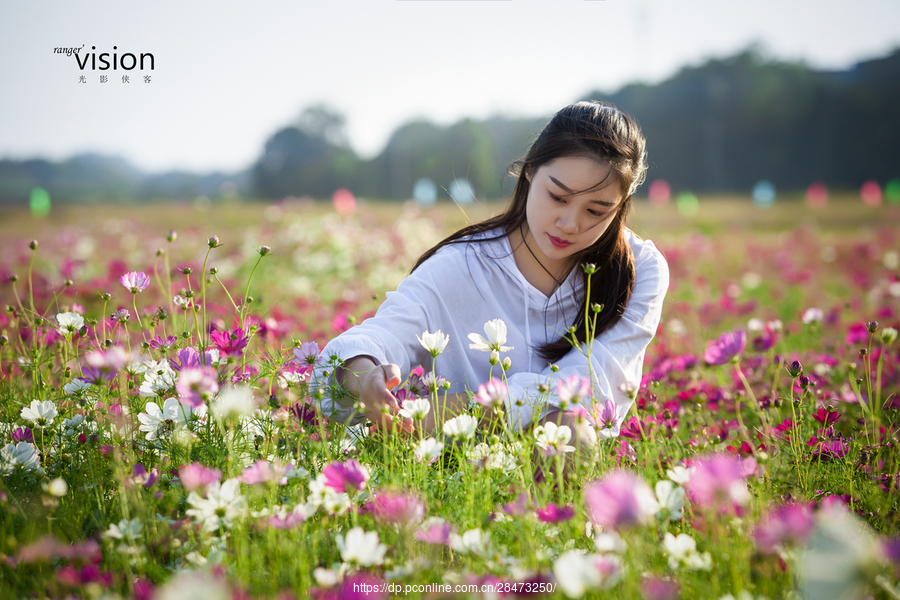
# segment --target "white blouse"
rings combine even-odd
[[[508,328],[506,345],[513,348],[500,356],[511,358],[512,367],[506,374],[509,394],[505,405],[511,428],[525,427],[559,404],[555,383],[574,374],[590,378],[586,344],[579,350],[574,348],[556,363],[560,371],[553,373],[548,362],[536,353],[541,344],[559,339],[585,307],[576,300],[583,285],[580,267],[576,267],[549,298],[527,281],[516,265],[507,236],[496,240],[450,244],[442,248],[400,283],[396,292],[389,292],[376,314],[330,341],[321,352],[325,359],[316,372],[320,383],[328,358],[335,355],[346,361],[357,356],[369,356],[378,364],[398,364],[402,378],[420,364],[429,372],[433,358],[417,339],[425,332],[440,331],[450,336],[449,343],[435,361],[435,372],[452,383],[449,393],[475,390],[490,379],[490,353],[469,348],[469,333],[485,335],[484,324],[495,319],[502,319]],[[611,397],[617,406],[616,425],[599,433],[614,438],[633,401],[632,392],[639,388],[645,349],[655,335],[669,279],[667,263],[653,243],[625,230],[635,259],[636,278],[633,293],[621,320],[594,340],[590,354],[594,378],[593,399],[602,403]],[[334,402],[327,392],[321,403],[324,414],[351,425],[365,419],[353,409],[351,398],[344,403]],[[493,368],[493,377],[503,377],[499,364]],[[477,235],[473,239],[495,236],[498,231]],[[538,392],[540,384],[549,385],[549,393]],[[532,414],[537,406],[543,407],[540,415]]]

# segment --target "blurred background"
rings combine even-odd
[[[341,201],[414,199],[423,206],[454,199],[461,204],[505,198],[512,186],[506,171],[556,109],[580,99],[607,99],[637,118],[647,134],[651,169],[639,195],[659,204],[676,203],[686,212],[696,209],[697,197],[743,195],[764,207],[786,197],[823,205],[831,194],[849,194],[870,204],[900,203],[900,6],[896,0],[823,1],[771,0],[743,3],[698,0],[500,1],[447,2],[388,0],[309,2],[160,2],[147,6],[107,2],[65,4],[0,2],[0,176],[0,206],[47,216],[52,206],[104,202],[266,200],[308,197]]]

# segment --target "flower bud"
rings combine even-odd
[[[254,298],[251,296],[247,296],[245,302],[247,304],[251,304],[254,302]]]
[[[895,328],[887,327],[882,330],[881,338],[883,344],[892,344],[898,338],[898,332]]]
[[[35,239],[33,239],[29,244],[29,248],[34,251],[35,250],[38,248],[38,241]]]
[[[9,339],[6,335],[0,335],[0,347],[4,346],[8,343]]]
[[[220,245],[219,240],[220,239],[216,236],[214,235],[209,237],[208,242],[208,246],[211,248],[215,248],[219,246]]]
[[[866,328],[870,333],[874,333],[877,331],[878,327],[878,322],[876,321],[872,321],[866,324]]]
[[[106,292],[98,292],[98,295],[102,300],[107,301],[111,299],[111,294]]]
[[[169,315],[168,311],[164,308],[162,307],[158,307],[156,313],[157,318],[161,320],[165,320]]]
[[[597,272],[597,268],[596,264],[592,263],[583,263],[582,267],[585,273],[589,275],[595,274]]]
[[[209,273],[212,275],[216,275],[218,272],[218,268],[216,267],[212,267],[209,269]]]
[[[156,257],[163,256],[165,252],[164,249],[160,248],[159,247],[156,251]]]
[[[869,353],[868,352],[867,348],[861,348],[858,353],[859,353],[860,356],[865,356]]]
[[[187,339],[190,338],[191,334],[189,331],[184,331],[180,334],[183,339]]]
[[[799,377],[802,373],[803,369],[801,363],[795,359],[788,367],[788,371],[790,375],[794,378]]]
[[[800,387],[804,390],[808,388],[810,384],[810,381],[808,377],[802,374],[799,378],[799,383]]]
[[[74,283],[71,279],[67,279],[65,282],[65,286],[67,287],[71,287],[75,284]]]
[[[559,369],[558,365],[554,364],[551,364],[549,368],[550,368],[551,372],[555,373],[559,371]]]
[[[182,274],[188,275],[192,273],[192,269],[189,267],[183,267],[181,271],[182,271]]]
[[[593,312],[595,313],[599,313],[603,310],[605,305],[603,304],[598,303],[594,303],[591,307]]]
[[[492,366],[497,365],[500,361],[500,356],[498,351],[495,350],[490,353],[489,361]]]
[[[259,249],[259,253],[262,257],[267,255],[271,252],[271,248],[267,246],[263,246]]]
[[[177,232],[174,230],[170,230],[168,233],[167,237],[167,241],[171,243],[172,242],[174,242],[177,238]]]
[[[508,371],[511,367],[511,360],[509,357],[505,357],[503,361],[501,366],[504,371]]]
[[[10,274],[8,277],[8,279],[10,283],[14,283],[17,282],[18,278],[19,277],[15,274]]]

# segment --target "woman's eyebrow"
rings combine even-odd
[[[580,193],[574,191],[554,177],[552,176],[548,176],[550,180],[569,194],[576,195],[574,194]],[[611,207],[616,204],[595,199],[591,199],[590,202],[604,206]]]

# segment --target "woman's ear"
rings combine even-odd
[[[529,167],[524,170],[524,175],[526,179],[529,183],[531,183],[532,177],[532,171]]]

